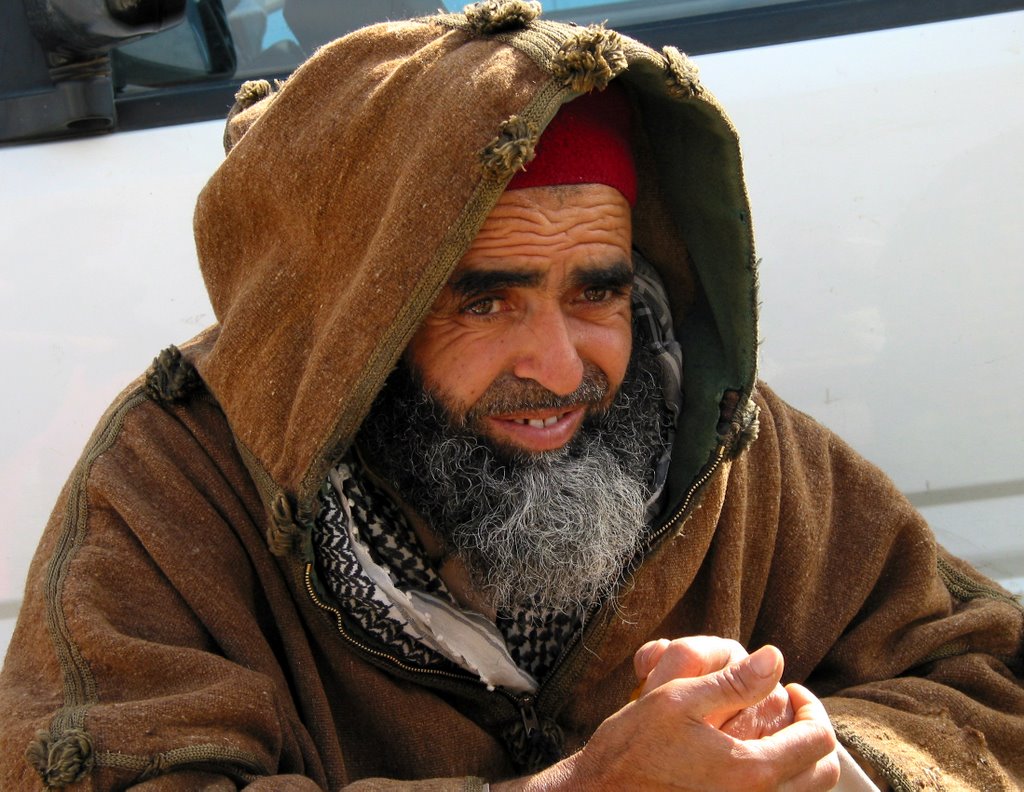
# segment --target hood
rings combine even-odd
[[[347,449],[380,388],[510,178],[528,160],[539,135],[564,102],[616,80],[632,101],[639,196],[634,212],[634,246],[660,271],[668,290],[684,355],[684,403],[668,485],[670,498],[679,496],[721,444],[719,421],[748,403],[754,380],[756,349],[755,260],[749,211],[735,130],[689,60],[672,47],[659,52],[609,30],[550,22],[537,15],[536,4],[510,0],[471,5],[466,12],[367,27],[323,47],[275,92],[265,84],[245,87],[224,137],[230,153],[201,193],[194,218],[198,255],[218,324],[194,362],[225,414],[267,506],[308,520],[328,469]]]

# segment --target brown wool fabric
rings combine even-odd
[[[538,718],[562,729],[565,752],[580,748],[604,719],[626,703],[633,686],[632,654],[647,639],[705,633],[782,649],[788,681],[803,681],[825,701],[842,739],[902,790],[1013,790],[1024,786],[1024,611],[1007,593],[940,549],[923,521],[881,472],[755,379],[756,329],[755,260],[735,132],[709,92],[693,83],[680,90],[680,54],[669,58],[628,40],[534,19],[517,4],[514,14],[455,15],[365,29],[324,48],[279,90],[233,116],[228,157],[202,193],[196,211],[196,241],[218,323],[128,388],[104,416],[61,494],[29,572],[24,605],[0,679],[0,789],[109,790],[474,790],[517,773],[502,736],[524,720],[511,698],[472,679],[418,674],[379,650],[326,594],[312,573],[309,517],[326,468],[344,450],[384,378],[512,173],[488,175],[481,159],[504,129],[542,129],[577,85],[618,77],[633,104],[639,195],[634,214],[635,243],[665,278],[684,349],[686,396],[668,483],[670,506],[656,544],[614,606],[602,609],[535,699]],[[585,63],[577,44],[602,57],[594,74],[566,74],[567,65]]]

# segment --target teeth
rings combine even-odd
[[[514,422],[520,425],[528,425],[535,428],[543,428],[551,426],[558,422],[562,416],[560,415],[556,415],[545,419],[510,419]]]

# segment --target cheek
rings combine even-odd
[[[631,317],[627,315],[606,324],[587,327],[581,330],[579,351],[582,358],[598,366],[608,378],[611,392],[615,393],[623,381],[631,356],[633,339]]]
[[[615,391],[621,385],[626,373],[632,353],[632,337],[631,328],[627,327],[626,331],[617,335],[615,344],[609,346],[609,354],[611,358],[608,364],[611,369],[607,374]]]
[[[506,341],[499,334],[494,337],[467,331],[463,328],[448,323],[441,325],[424,325],[413,339],[406,351],[406,360],[419,374],[428,389],[443,396],[463,408],[471,407],[502,372],[505,364]]]

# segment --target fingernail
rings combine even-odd
[[[776,665],[776,658],[774,653],[767,647],[762,647],[749,657],[751,667],[755,674],[763,678],[770,677],[774,672]]]

